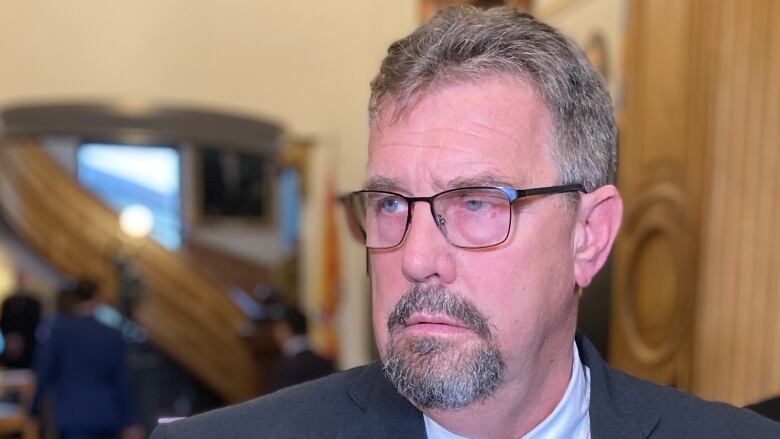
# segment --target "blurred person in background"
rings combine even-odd
[[[335,371],[331,361],[322,357],[311,349],[307,335],[308,326],[306,318],[302,312],[295,308],[285,308],[279,317],[275,319],[272,325],[272,336],[281,353],[281,357],[274,366],[270,376],[268,390],[272,392],[283,388],[325,376]]]
[[[126,362],[126,346],[121,334],[117,329],[107,326],[94,318],[94,310],[99,303],[97,299],[98,285],[91,280],[80,280],[71,288],[62,293],[72,304],[66,312],[60,312],[51,324],[49,338],[42,343],[40,356],[37,362],[38,386],[33,405],[33,415],[38,415],[43,397],[50,394],[54,403],[54,424],[62,439],[139,439],[143,437],[143,429],[136,424],[135,404],[133,400],[129,373]]]
[[[18,290],[3,301],[0,313],[0,326],[5,342],[5,349],[2,354],[2,362],[6,367],[15,368],[31,368],[34,361],[36,345],[36,330],[40,321],[41,313],[41,306],[39,300],[32,296],[27,288],[24,273],[18,273]]]

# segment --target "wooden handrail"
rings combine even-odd
[[[257,394],[260,369],[249,342],[240,336],[238,330],[247,317],[228,299],[218,284],[190,263],[148,238],[134,255],[134,262],[143,277],[146,295],[136,310],[135,317],[149,333],[152,340],[203,382],[229,402],[243,401]],[[0,213],[19,236],[23,238],[55,268],[72,277],[87,276],[100,281],[105,301],[117,303],[117,273],[114,263],[121,246],[117,214],[85,190],[48,155],[33,139],[6,140],[0,146]]]

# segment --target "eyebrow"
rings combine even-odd
[[[446,185],[447,188],[475,187],[488,186],[497,186],[513,188],[520,187],[507,176],[503,174],[494,172],[485,172],[474,176],[462,177],[457,177],[448,181]]]
[[[503,174],[495,172],[484,172],[479,174],[470,176],[457,177],[450,180],[445,184],[435,180],[434,184],[442,190],[469,187],[479,187],[496,186],[512,188],[519,188],[523,186],[513,182],[509,177]],[[370,190],[396,192],[402,193],[406,192],[404,185],[398,180],[392,177],[379,176],[371,178],[365,186],[365,190]]]
[[[377,177],[372,177],[365,186],[365,190],[376,190],[380,191],[401,192],[404,190],[402,184],[396,179],[389,177],[379,176]]]

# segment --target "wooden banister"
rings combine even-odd
[[[250,343],[239,335],[239,328],[247,318],[228,298],[217,283],[196,266],[162,247],[148,238],[133,255],[134,263],[141,273],[146,293],[135,313],[135,318],[149,333],[152,340],[203,382],[229,402],[236,402],[250,398],[258,393],[260,366],[252,351]],[[0,213],[17,234],[21,237],[56,269],[73,277],[88,276],[100,282],[105,301],[117,303],[118,287],[115,261],[122,246],[117,215],[83,188],[51,158],[33,139],[6,139],[0,146]]]

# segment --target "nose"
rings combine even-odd
[[[454,252],[456,248],[451,246],[441,231],[424,202],[416,202],[411,207],[413,213],[407,234],[401,247],[402,255],[402,270],[405,277],[411,282],[417,283],[440,284],[446,285],[454,281],[456,273],[456,267],[454,261]]]

